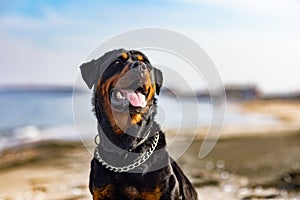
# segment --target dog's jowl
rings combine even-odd
[[[197,194],[190,182],[176,163],[175,161],[170,158],[166,148],[165,134],[161,131],[159,125],[153,120],[156,113],[156,102],[155,95],[159,95],[163,80],[162,72],[153,66],[145,55],[139,51],[119,49],[105,53],[102,57],[83,64],[80,67],[83,79],[89,88],[94,90],[93,99],[94,112],[98,122],[98,134],[101,141],[96,148],[94,157],[91,163],[90,182],[89,187],[94,200],[157,200],[180,199],[193,200],[197,199]]]

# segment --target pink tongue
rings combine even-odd
[[[132,106],[137,107],[145,107],[146,105],[146,100],[144,95],[139,92],[135,93],[133,90],[132,92],[128,92],[127,95],[127,99],[128,99]]]

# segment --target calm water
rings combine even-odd
[[[0,130],[4,130],[11,129],[24,126],[32,125],[40,128],[44,128],[69,124],[73,124],[72,107],[72,96],[69,94],[62,94],[28,93],[11,93],[7,94],[0,94]]]
[[[81,134],[94,135],[96,123],[95,118],[91,110],[91,95],[86,93],[76,94],[73,99],[71,93],[57,93],[17,92],[15,93],[0,93],[0,149],[13,144],[18,144],[30,140],[51,139],[70,139],[78,138],[77,131]],[[159,97],[158,104],[159,108],[157,120],[161,125],[164,130],[168,129],[189,128],[199,126],[207,126],[211,123],[212,111],[212,105],[207,101],[197,102],[190,99],[174,99],[167,97]],[[231,106],[227,106],[225,124],[230,125],[262,125],[276,123],[275,117],[259,114],[247,114],[241,113]]]

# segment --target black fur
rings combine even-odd
[[[95,158],[91,161],[91,169],[89,187],[94,199],[127,200],[155,199],[168,200],[175,200],[179,199],[192,200],[197,200],[197,194],[192,185],[179,167],[176,162],[171,159],[166,149],[166,142],[164,134],[160,129],[159,125],[153,120],[156,113],[156,101],[154,98],[150,104],[148,112],[143,114],[141,122],[132,126],[127,130],[131,133],[130,135],[125,133],[120,135],[116,134],[110,124],[104,109],[101,95],[97,91],[94,87],[95,94],[93,102],[98,123],[98,128],[101,144],[97,147],[103,160],[112,165],[119,166],[125,166],[135,161],[135,159],[144,153],[149,149],[156,134],[161,135],[155,151],[147,161],[132,171],[126,172],[114,172],[107,169]],[[108,76],[117,73],[108,66],[123,53],[126,52],[141,53],[137,51],[127,51],[123,49],[119,49],[107,53],[98,59],[84,64],[80,67],[82,72],[83,79],[90,89],[104,73],[108,73]],[[156,89],[156,94],[158,95],[162,86],[163,78],[160,70],[153,68],[153,75],[155,79]]]

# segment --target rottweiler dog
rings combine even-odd
[[[91,164],[89,187],[94,200],[173,200],[178,199],[193,200],[197,200],[197,193],[190,182],[176,163],[169,155],[166,149],[166,142],[164,133],[160,130],[160,126],[153,120],[157,110],[155,94],[159,95],[163,80],[162,72],[151,65],[147,57],[141,51],[131,50],[119,49],[105,53],[102,57],[83,64],[80,67],[83,79],[90,89],[94,88],[94,95],[92,100],[95,114],[98,122],[98,134],[100,141],[95,150],[95,154]]]

